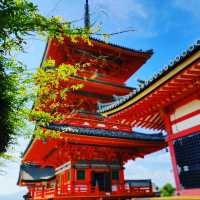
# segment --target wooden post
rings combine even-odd
[[[32,200],[34,198],[33,189],[31,189],[29,190],[31,197]]]
[[[75,169],[72,165],[71,170],[71,174],[70,185],[71,193],[74,193],[75,181]]]
[[[35,195],[35,185],[32,190],[32,199],[34,199]]]
[[[58,194],[58,180],[56,178],[55,183],[55,190],[54,195],[57,196]]]
[[[43,184],[42,189],[42,195],[41,195],[43,199],[45,195],[45,186]]]
[[[60,174],[60,189],[62,194],[64,194],[63,187],[63,174]]]
[[[91,173],[91,169],[90,165],[87,169],[86,177],[87,181],[87,192],[91,193],[91,180],[92,182]]]
[[[119,171],[119,180],[120,186],[120,190],[125,191],[125,186],[124,182],[125,184],[124,177],[124,168],[122,167]]]
[[[181,192],[180,191],[180,183],[179,174],[178,170],[177,165],[175,154],[174,145],[173,146],[173,141],[170,140],[170,136],[174,135],[173,134],[172,130],[172,126],[169,115],[170,115],[169,112],[164,111],[160,113],[162,114],[161,115],[165,124],[166,130],[167,130],[168,138],[169,151],[170,153],[171,159],[174,175],[176,186],[177,193]]]
[[[99,183],[95,184],[95,193],[99,194],[99,185],[98,184]]]

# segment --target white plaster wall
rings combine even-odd
[[[200,114],[199,114],[197,115],[196,115],[192,117],[182,121],[173,125],[172,128],[173,133],[175,134],[181,131],[191,128],[195,126],[200,125]]]
[[[196,99],[197,100],[194,100],[176,109],[174,113],[170,116],[171,121],[173,121],[190,113],[200,109],[200,100]]]

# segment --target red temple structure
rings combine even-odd
[[[148,60],[152,56],[152,51],[138,51],[106,43],[95,39],[91,39],[92,46],[80,39],[78,43],[73,43],[66,37],[62,45],[55,40],[49,40],[45,53],[44,60],[50,58],[55,60],[57,65],[64,63],[68,64],[85,63],[90,63],[90,65],[79,71],[78,75],[67,80],[66,84],[73,83],[84,83],[84,87],[80,90],[71,92],[67,102],[60,102],[60,111],[64,115],[70,108],[66,105],[73,105],[75,112],[61,121],[48,125],[47,129],[55,130],[61,132],[62,139],[54,139],[48,138],[44,141],[41,139],[33,138],[24,155],[22,161],[18,184],[22,186],[27,186],[29,191],[27,199],[97,199],[101,198],[118,199],[123,199],[131,197],[154,196],[150,180],[125,180],[123,166],[128,160],[138,158],[166,147],[165,139],[162,134],[143,134],[132,131],[132,126],[123,124],[116,122],[107,122],[97,110],[104,105],[115,99],[128,98],[132,88],[126,87],[123,83]]]

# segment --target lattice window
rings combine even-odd
[[[85,170],[78,170],[77,173],[77,180],[85,180]]]
[[[119,170],[113,170],[112,173],[112,179],[115,180],[119,180]]]
[[[198,132],[193,134],[176,140],[174,143],[175,154],[179,171],[179,176],[181,185],[186,189],[199,188],[200,188],[200,138],[200,132]]]

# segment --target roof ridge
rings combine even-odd
[[[113,43],[109,42],[107,42],[98,38],[92,37],[89,38],[94,41],[95,41],[109,45],[110,45],[114,47],[120,48],[130,51],[138,53],[143,53],[151,55],[154,53],[153,49],[151,49],[144,51],[141,49],[139,50],[127,47]]]

